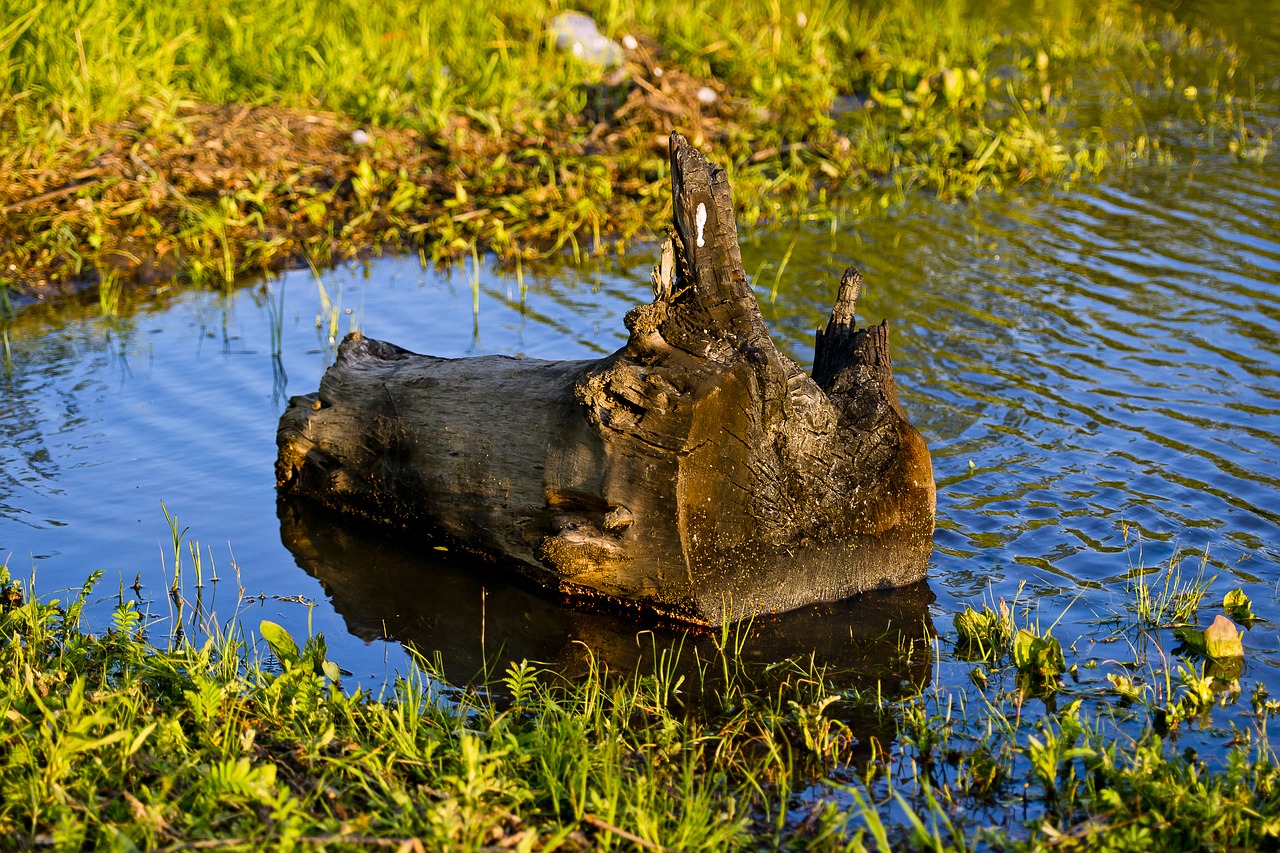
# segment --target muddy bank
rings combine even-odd
[[[171,115],[144,111],[67,143],[51,165],[9,167],[0,188],[0,265],[19,302],[99,284],[142,285],[182,278],[202,282],[229,281],[242,274],[309,265],[320,267],[367,253],[414,250],[435,261],[462,254],[479,243],[505,257],[537,257],[571,246],[577,253],[615,245],[643,229],[657,206],[670,204],[647,190],[665,177],[666,136],[676,127],[691,130],[698,145],[714,145],[735,127],[741,108],[723,94],[723,86],[669,67],[648,39],[628,50],[626,66],[585,92],[587,107],[570,122],[552,125],[539,119],[496,130],[465,115],[455,115],[435,134],[412,128],[370,128],[331,112],[249,104],[213,105],[182,103]]]

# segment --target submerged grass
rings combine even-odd
[[[871,7],[838,0],[763,0],[698,7],[651,0],[584,2],[606,33],[630,45],[622,70],[601,69],[556,49],[543,30],[559,3],[284,2],[159,2],[14,0],[0,29],[0,278],[5,289],[50,289],[90,278],[106,282],[188,279],[220,284],[252,271],[301,263],[321,266],[366,250],[411,250],[433,259],[463,257],[479,245],[516,259],[569,249],[575,256],[650,235],[668,207],[665,136],[679,129],[728,167],[743,221],[873,210],[918,187],[950,197],[1023,184],[1069,185],[1109,167],[1191,145],[1262,160],[1275,133],[1242,57],[1226,41],[1120,0],[1099,4],[1063,0],[1024,14],[1016,3],[971,7],[958,0],[914,0]]]
[[[1276,849],[1280,844],[1280,770],[1267,730],[1280,705],[1255,689],[1249,728],[1238,730],[1212,766],[1176,744],[1178,728],[1239,697],[1185,663],[1173,675],[1152,665],[1146,689],[1113,690],[1100,678],[1091,698],[1029,690],[1015,668],[989,663],[980,690],[922,684],[862,692],[847,689],[810,661],[750,667],[737,656],[741,636],[725,630],[717,657],[681,671],[679,646],[656,655],[648,673],[617,674],[594,662],[581,678],[567,678],[527,662],[512,663],[490,688],[455,689],[425,664],[376,694],[345,685],[319,634],[300,647],[280,626],[262,622],[263,649],[235,632],[210,628],[199,642],[179,637],[163,649],[147,641],[149,625],[133,601],[120,601],[105,632],[90,632],[80,622],[96,576],[67,604],[27,600],[6,574],[0,581],[0,715],[0,831],[11,849],[363,849],[579,850],[872,849]],[[889,721],[893,740],[869,735],[866,720]]]

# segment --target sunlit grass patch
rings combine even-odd
[[[1048,691],[1027,686],[1015,657],[987,661],[988,677],[977,684],[948,684],[940,667],[927,682],[854,691],[808,660],[752,665],[738,657],[749,626],[725,627],[709,660],[655,644],[651,665],[636,673],[610,672],[590,655],[585,673],[572,679],[528,660],[493,665],[489,684],[454,688],[426,661],[377,693],[348,684],[320,634],[298,641],[272,622],[259,625],[260,640],[209,624],[158,647],[146,638],[158,625],[123,596],[104,631],[91,633],[80,624],[97,575],[65,604],[5,594],[0,620],[0,665],[13,676],[0,681],[0,828],[18,849],[31,846],[145,848],[215,845],[264,849],[304,846],[478,849],[871,849],[999,847],[1042,851],[1076,843],[1092,849],[1270,849],[1280,837],[1280,766],[1267,733],[1280,704],[1256,688],[1242,717],[1234,693],[1202,665],[1179,663],[1170,670],[1151,661],[1151,687],[1131,691],[1126,711],[1084,686]],[[1230,709],[1247,722],[1209,762],[1178,746],[1181,729]],[[921,638],[901,651],[942,661],[949,638]],[[0,588],[17,589],[6,573]]]
[[[0,706],[8,723],[0,742],[0,829],[25,845],[154,847],[209,838],[250,847],[359,843],[361,838],[417,839],[428,847],[472,850],[499,842],[527,849],[605,847],[633,835],[675,849],[720,849],[745,845],[758,832],[779,840],[786,827],[787,801],[797,783],[845,761],[852,742],[848,726],[827,709],[841,698],[812,666],[782,666],[764,680],[751,679],[735,664],[704,662],[695,668],[707,683],[726,673],[732,680],[695,697],[668,655],[649,674],[615,675],[593,662],[584,678],[571,680],[529,662],[511,664],[493,688],[453,689],[426,663],[378,695],[345,686],[320,634],[300,644],[274,623],[261,623],[262,649],[247,638],[217,630],[199,639],[182,636],[161,650],[145,640],[149,627],[132,600],[119,605],[104,635],[90,634],[78,625],[96,576],[68,603],[27,601],[0,616],[0,662],[13,677],[0,686]]]
[[[112,282],[188,279],[215,286],[256,271],[306,263],[319,267],[367,251],[418,251],[427,260],[464,257],[480,246],[509,258],[568,252],[578,257],[652,235],[668,205],[663,140],[681,129],[729,170],[744,223],[831,211],[868,216],[920,189],[953,198],[1030,183],[1067,187],[1121,164],[1162,159],[1187,147],[1263,159],[1276,132],[1241,55],[1225,40],[1122,1],[1098,5],[1069,2],[1026,15],[1014,4],[976,9],[955,0],[915,0],[875,7],[843,2],[753,2],[700,8],[649,0],[587,5],[607,35],[633,45],[623,77],[555,49],[543,28],[558,8],[551,4],[289,3],[20,2],[0,31],[0,171],[10,177],[0,194],[7,218],[0,234],[0,278],[8,288],[61,287],[95,273]]]

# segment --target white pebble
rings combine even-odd
[[[697,100],[702,104],[708,106],[714,104],[718,99],[718,95],[715,90],[708,86],[703,86],[696,93]]]
[[[366,131],[362,129],[356,129],[351,136],[351,140],[354,145],[361,146],[368,144],[370,137]]]
[[[638,46],[638,41],[632,34],[625,34],[622,39],[622,42],[625,48],[629,50],[635,50]]]
[[[588,15],[578,12],[564,12],[551,19],[546,26],[548,32],[554,36],[556,46],[571,53],[575,58],[606,68],[619,67],[624,62],[623,50],[619,45],[601,34],[594,20]]]

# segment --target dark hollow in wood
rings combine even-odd
[[[668,617],[709,625],[920,581],[932,549],[935,490],[929,451],[899,403],[892,375],[887,322],[859,330],[853,319],[861,276],[846,271],[827,328],[818,332],[812,378],[774,347],[741,264],[728,178],[676,133],[671,140],[674,223],[653,276],[654,300],[627,313],[628,344],[596,361],[553,361],[495,356],[454,360],[421,355],[353,333],[347,336],[316,394],[292,398],[279,424],[276,472],[280,491],[310,497],[339,510],[425,534],[439,532],[564,594],[639,604]]]

